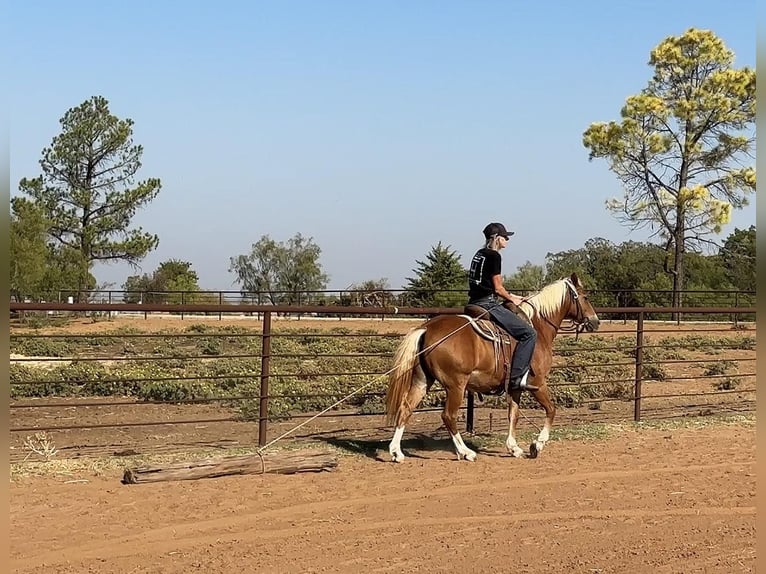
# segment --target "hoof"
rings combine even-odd
[[[524,453],[523,449],[518,446],[516,446],[511,449],[510,453],[512,457],[517,458],[522,458],[524,454]]]
[[[473,462],[476,460],[477,454],[478,453],[472,452],[467,454],[466,454],[464,458],[468,461]]]
[[[539,453],[537,445],[534,441],[533,443],[530,444],[529,451],[529,458],[533,458],[531,459],[537,458],[537,457]]]
[[[393,453],[392,452],[391,457],[392,462],[396,463],[400,463],[404,461],[405,457],[403,454],[399,455],[395,454],[397,453]]]

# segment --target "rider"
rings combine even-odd
[[[536,386],[526,383],[537,336],[534,328],[503,305],[503,301],[509,301],[517,305],[523,301],[522,297],[508,292],[502,283],[500,250],[506,247],[509,238],[515,232],[509,232],[502,223],[489,223],[483,231],[486,240],[485,246],[477,251],[471,262],[469,270],[469,304],[480,306],[488,311],[489,315],[517,341],[511,364],[510,379],[508,389],[513,390],[538,390]]]

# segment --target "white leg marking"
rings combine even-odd
[[[477,455],[476,452],[467,447],[464,442],[459,432],[452,436],[453,442],[455,446],[458,457],[459,460],[463,458],[470,461],[474,461]]]
[[[514,401],[509,407],[509,434],[506,443],[506,447],[509,453],[514,457],[518,458],[523,456],[524,452],[522,448],[518,446],[518,444],[514,434],[514,426],[512,422],[514,419],[518,406]]]
[[[549,439],[549,430],[550,426],[547,419],[535,442],[538,452],[542,450]]]
[[[400,426],[395,429],[395,432],[389,446],[389,452],[394,462],[402,462],[405,457],[401,449],[401,439],[403,435],[404,430],[405,426]]]

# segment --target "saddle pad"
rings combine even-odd
[[[469,321],[472,327],[477,334],[486,339],[495,342],[510,343],[512,339],[511,338],[506,331],[490,320],[484,319],[476,319],[467,315],[458,315]]]

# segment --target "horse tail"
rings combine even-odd
[[[386,396],[386,420],[389,425],[396,424],[402,409],[407,408],[406,401],[412,382],[414,370],[418,365],[418,354],[421,336],[427,331],[423,328],[415,328],[406,335],[395,352],[394,359],[394,367],[390,374]]]

